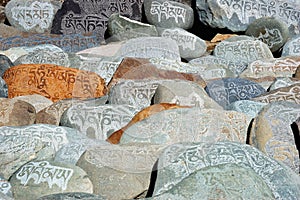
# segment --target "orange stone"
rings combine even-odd
[[[165,110],[180,108],[187,108],[190,106],[180,106],[176,104],[162,103],[160,104],[155,104],[148,107],[144,109],[137,113],[127,125],[119,130],[114,132],[114,133],[106,140],[112,144],[118,144],[122,136],[124,131],[129,127],[135,123],[136,123],[154,114],[162,111]]]
[[[28,95],[35,94],[39,94],[48,98],[54,102],[64,99],[71,98],[78,98],[82,99],[99,97],[105,95],[107,92],[107,88],[104,79],[95,73],[76,69],[70,68],[49,64],[23,64],[16,66],[12,67],[5,71],[3,78],[7,84],[8,88],[8,97],[11,98],[18,96]]]

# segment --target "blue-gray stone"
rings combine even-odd
[[[227,110],[233,110],[235,111],[244,113],[249,116],[253,118],[255,118],[260,111],[261,111],[263,107],[267,105],[267,103],[264,103],[247,100],[240,100],[232,103],[227,106]]]
[[[8,88],[6,83],[0,76],[0,97],[2,97],[7,98],[8,96]]]
[[[287,56],[291,55],[296,56],[300,56],[300,34],[299,34],[295,36],[294,37],[289,39],[283,47],[282,54],[281,56]]]
[[[11,67],[14,66],[14,63],[5,55],[0,54],[0,76],[2,77],[5,71]]]

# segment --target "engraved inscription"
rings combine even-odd
[[[4,179],[0,176],[0,193],[6,194],[10,194],[11,192],[11,185],[8,181]]]
[[[154,1],[153,1],[151,5],[150,12],[153,15],[157,15],[158,19],[158,22],[162,22],[161,21],[163,15],[166,19],[167,20],[172,18],[174,19],[176,23],[178,23],[180,18],[185,24],[186,14],[186,9],[181,7],[172,5],[172,4],[167,1],[166,1],[161,4],[160,2]]]
[[[280,31],[277,29],[269,29],[265,28],[265,32],[264,33],[260,32],[259,36],[257,38],[268,45],[269,48],[271,48],[275,45],[280,44],[283,40],[283,38]]]
[[[167,29],[162,33],[162,37],[171,38],[171,39],[176,41],[178,45],[182,47],[183,49],[184,50],[188,49],[192,50],[196,50],[195,49],[196,38],[194,36],[187,34],[180,33],[180,31],[178,30],[173,30]]]
[[[295,54],[300,54],[300,39],[297,40],[292,43],[292,53]]]

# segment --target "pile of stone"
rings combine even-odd
[[[282,0],[278,1],[178,0],[92,0],[0,0],[0,185],[0,200],[30,200],[87,199],[91,200],[146,199],[300,199],[300,156],[300,5],[298,1]]]

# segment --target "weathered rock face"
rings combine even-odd
[[[169,28],[177,27],[180,28],[187,29],[191,28],[194,22],[194,16],[193,9],[189,6],[188,5],[177,2],[165,0],[149,0],[144,2],[144,8],[146,17],[150,24],[153,24],[160,27]]]
[[[172,188],[174,188],[178,191],[178,187],[175,186],[180,183],[185,178],[190,176],[194,172],[196,172],[201,169],[205,170],[210,169],[209,167],[217,167],[224,164],[235,164],[243,169],[249,169],[248,173],[253,170],[265,183],[271,190],[276,199],[287,199],[285,198],[296,199],[300,192],[299,177],[291,169],[273,159],[266,156],[260,151],[255,148],[245,144],[226,142],[219,142],[214,144],[202,143],[175,144],[167,147],[159,157],[157,168],[158,170],[153,195],[158,195],[168,191]],[[288,186],[289,191],[285,190]],[[207,188],[209,186],[205,184]],[[243,194],[241,190],[240,194]],[[252,195],[258,195],[257,193]]]
[[[284,102],[275,102],[268,105],[263,108],[263,109],[255,119],[252,126],[250,136],[250,144],[263,152],[267,155],[275,159],[283,162],[297,173],[299,173],[299,168],[300,164],[299,157],[299,153],[296,147],[296,142],[290,125],[300,116],[300,111],[299,113],[300,106],[296,104],[289,102],[282,101]]]
[[[297,35],[292,38],[290,38],[284,46],[282,52],[282,56],[299,56],[300,54],[300,36],[298,35]]]
[[[8,86],[8,97],[10,98],[23,95],[35,94],[39,94],[44,96],[55,102],[62,99],[71,98],[89,98],[98,97],[102,96],[106,94],[107,90],[104,80],[96,74],[91,72],[85,71],[69,68],[48,64],[26,64],[13,67],[7,70],[3,76]]]
[[[64,192],[80,192],[93,193],[93,187],[92,183],[85,172],[80,168],[76,166],[59,163],[57,163],[50,161],[44,160],[42,161],[31,161],[24,165],[12,176],[11,183],[13,187],[13,192],[14,198],[27,200],[32,199],[36,199],[46,195]],[[80,182],[80,184],[77,183]]]

